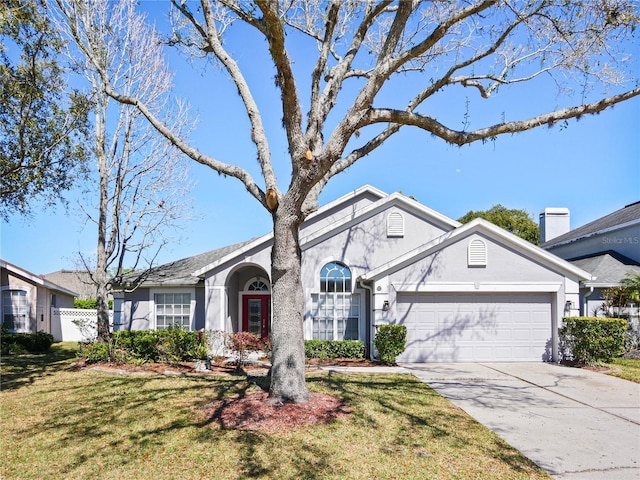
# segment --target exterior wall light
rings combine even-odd
[[[565,303],[565,310],[564,308],[565,314],[570,314],[571,311],[573,307],[573,303],[571,300],[567,300]]]
[[[385,300],[383,303],[382,310],[386,312],[387,311],[389,311],[390,305],[388,300]]]

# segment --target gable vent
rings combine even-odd
[[[478,239],[474,239],[469,243],[468,248],[468,266],[487,266],[487,250],[486,245],[484,241]]]
[[[404,220],[403,215],[397,212],[393,212],[388,215],[387,220],[387,237],[404,237]]]

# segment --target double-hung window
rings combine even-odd
[[[360,295],[352,293],[352,279],[350,269],[342,264],[335,262],[330,262],[323,267],[320,274],[320,292],[312,295],[313,323],[313,338],[321,340],[355,340],[359,338],[358,328],[360,313]]]
[[[24,290],[4,290],[2,293],[2,320],[7,326],[10,331],[21,332],[25,332],[29,331],[28,318],[28,309],[27,292]]]
[[[163,329],[176,326],[188,329],[190,328],[191,308],[191,293],[156,293],[154,296],[156,315],[156,329]]]

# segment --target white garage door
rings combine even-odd
[[[489,361],[541,361],[551,356],[551,295],[538,293],[528,294],[397,294],[397,322],[407,326],[407,340],[406,351],[396,360],[400,362],[466,362]]]

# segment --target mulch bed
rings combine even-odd
[[[316,393],[312,393],[310,400],[303,404],[287,403],[276,403],[268,400],[268,392],[258,389],[243,395],[220,400],[207,404],[201,412],[207,422],[217,423],[223,428],[258,432],[270,434],[278,432],[283,433],[295,428],[327,423],[336,419],[346,417],[351,411],[344,401],[332,395]]]

